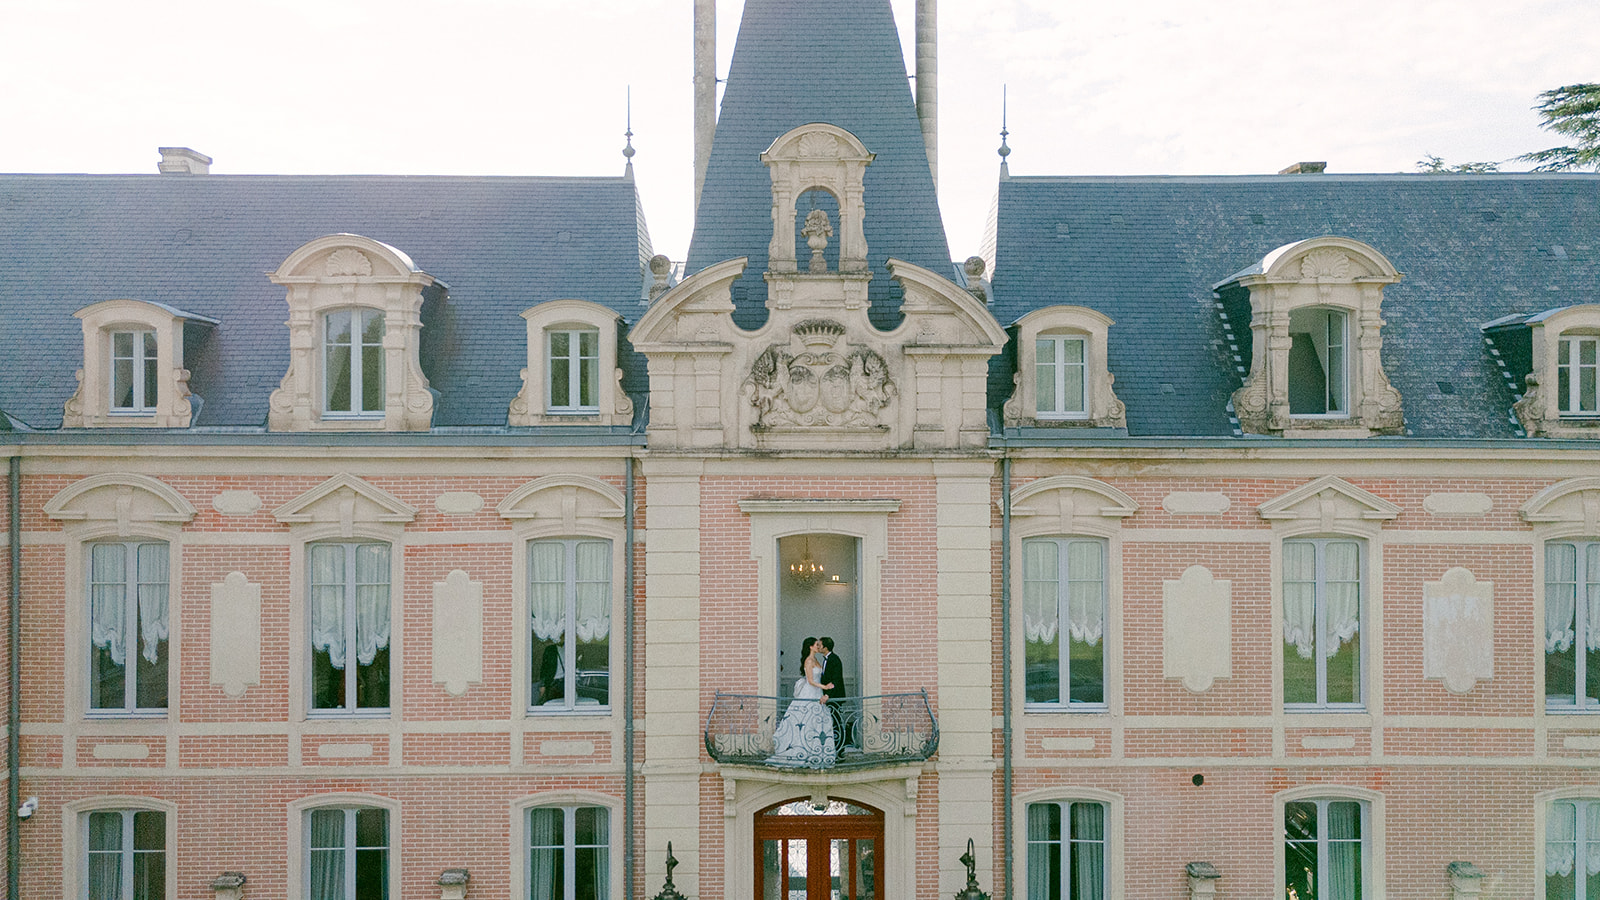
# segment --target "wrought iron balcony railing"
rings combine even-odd
[[[852,769],[926,761],[938,747],[938,727],[925,691],[833,700],[825,704],[812,700],[716,693],[703,734],[709,755],[719,763],[805,770]],[[801,705],[814,704],[815,710]]]

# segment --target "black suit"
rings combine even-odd
[[[844,700],[848,695],[844,681],[841,661],[838,654],[829,652],[827,656],[819,679],[820,683],[826,685],[831,684],[832,688],[824,688],[823,694],[830,700],[828,706],[833,720],[837,746],[841,750],[851,743],[852,731],[850,723],[844,719],[843,705],[833,701]]]

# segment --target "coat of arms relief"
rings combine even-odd
[[[844,341],[846,327],[832,320],[814,318],[794,325],[788,344],[773,344],[757,356],[741,389],[755,409],[754,430],[817,427],[884,429],[883,412],[898,393],[883,356],[868,347]]]

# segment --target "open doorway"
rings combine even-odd
[[[791,697],[795,681],[800,677],[803,654],[800,643],[807,637],[832,637],[843,671],[848,696],[859,696],[861,653],[859,605],[859,573],[860,539],[839,534],[813,533],[785,537],[778,539],[778,665],[776,696]]]

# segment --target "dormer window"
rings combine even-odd
[[[1347,417],[1349,412],[1347,401],[1347,315],[1343,310],[1326,308],[1308,308],[1291,311],[1289,325],[1288,387],[1290,416]]]
[[[1016,321],[1018,364],[1015,380],[1017,391],[1004,405],[1005,427],[1054,426],[1126,428],[1125,406],[1114,396],[1112,376],[1108,368],[1108,332],[1113,320],[1091,309],[1073,306],[1050,306],[1035,311]]]
[[[547,409],[550,413],[596,414],[599,410],[599,353],[600,335],[597,329],[554,329],[547,330],[549,396]]]
[[[1525,373],[1525,387],[1513,410],[1527,437],[1581,438],[1600,437],[1600,304],[1592,303],[1555,308],[1529,317],[1509,316],[1482,326],[1493,342],[1525,346],[1529,351]]]
[[[381,415],[384,411],[384,375],[383,342],[385,319],[383,312],[372,309],[343,309],[328,313],[324,320],[324,380],[325,412],[329,417]]]
[[[110,411],[112,415],[123,414],[146,415],[154,413],[158,392],[158,352],[155,331],[112,331],[111,336],[110,396],[111,400]]]
[[[1557,352],[1557,401],[1560,415],[1564,417],[1600,416],[1600,398],[1597,394],[1597,377],[1600,373],[1600,353],[1600,336],[1590,335],[1563,335],[1559,340]]]

